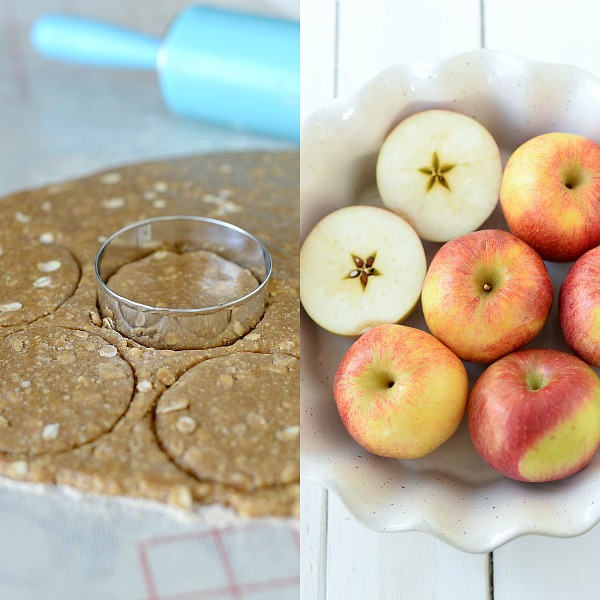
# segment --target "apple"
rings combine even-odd
[[[328,214],[311,231],[302,245],[300,253],[300,296],[303,307],[311,318],[323,328],[340,335],[357,336],[379,324],[400,322],[412,311],[418,302],[426,270],[426,259],[422,243],[413,229],[402,218],[383,208],[356,205],[343,208]]]
[[[335,401],[342,423],[355,441],[370,452],[383,457],[412,459],[427,455],[452,436],[463,418],[468,394],[468,377],[465,367],[459,358],[430,334],[418,329],[396,324],[379,325],[361,336],[348,350],[336,371],[333,388]]]
[[[510,156],[503,175],[500,194],[501,207],[510,230],[533,247],[546,260],[563,262],[575,260],[585,252],[600,243],[600,146],[591,140],[576,134],[555,132],[540,135],[525,142]]]
[[[489,465],[502,474],[513,479],[530,482],[559,480],[575,473],[587,465],[600,445],[600,380],[592,368],[580,359],[568,353],[552,349],[535,348],[516,351],[500,359],[487,368],[475,383],[467,405],[467,424],[475,449]]]
[[[419,112],[401,121],[385,139],[377,158],[376,179],[378,190],[384,205],[406,219],[423,239],[435,242],[444,242],[479,228],[491,214],[497,205],[502,174],[502,162],[498,147],[493,137],[485,127],[470,117],[453,111],[434,109]]]
[[[565,340],[572,350],[588,363],[600,368],[600,247],[596,247],[583,254],[572,266],[563,281],[559,295],[559,317],[561,327]]]
[[[455,239],[443,245],[434,256],[426,276],[422,292],[422,304],[425,320],[431,333],[439,339],[462,359],[477,363],[488,363],[530,342],[541,330],[549,315],[553,300],[553,286],[545,264],[537,253],[524,242],[509,232],[498,230],[480,230]]]

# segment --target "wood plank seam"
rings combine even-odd
[[[493,552],[488,553],[488,566],[489,588],[489,596],[490,600],[494,600],[494,565]]]
[[[329,556],[329,546],[328,542],[329,536],[329,490],[324,487],[324,528],[325,534],[324,536],[325,540],[322,561],[322,572],[325,576],[321,579],[323,583],[322,588],[322,594],[323,600],[327,600],[327,587],[326,583],[327,579]]]
[[[485,0],[480,0],[479,4],[480,18],[480,48],[486,48],[485,23]]]
[[[486,0],[480,0],[479,4],[480,20],[480,45],[482,49],[486,47],[485,11],[486,5]],[[493,552],[488,552],[488,559],[489,595],[490,600],[494,600],[494,557]]]
[[[334,36],[334,85],[333,90],[334,98],[338,98],[338,84],[339,46],[340,38],[339,29],[340,1],[341,0],[336,0],[335,5],[335,13]]]

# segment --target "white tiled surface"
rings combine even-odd
[[[484,47],[511,53],[535,60],[562,63],[580,67],[600,77],[600,38],[596,35],[600,4],[591,0],[301,0],[302,67],[302,119],[334,97],[349,94],[391,63],[440,60],[463,51]],[[303,482],[301,528],[301,600],[562,600],[566,598],[593,600],[599,597],[600,571],[596,566],[600,545],[600,526],[577,538],[564,540],[532,536],[516,539],[488,556],[462,553],[426,534],[415,532],[390,534],[374,533],[357,523],[335,496],[314,483]]]

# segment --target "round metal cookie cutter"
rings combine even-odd
[[[160,349],[205,349],[231,344],[249,332],[260,320],[265,312],[269,281],[272,271],[272,258],[261,241],[241,228],[219,220],[192,216],[164,216],[145,220],[127,226],[110,236],[101,246],[95,260],[99,308],[103,317],[111,319],[111,323],[119,333],[145,346]],[[157,307],[133,301],[114,292],[106,282],[123,265],[136,261],[156,251],[163,249],[184,252],[199,250],[211,251],[249,270],[259,282],[258,287],[244,296],[222,304],[195,308]]]

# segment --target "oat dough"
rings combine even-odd
[[[0,476],[27,481],[66,485],[97,494],[142,497],[188,510],[219,502],[248,517],[299,515],[298,439],[299,353],[299,158],[296,152],[215,154],[127,166],[77,180],[13,194],[0,201],[0,304],[9,306],[0,311]],[[188,215],[220,219],[247,230],[265,243],[274,262],[264,316],[255,328],[230,345],[204,350],[160,350],[142,346],[115,331],[109,319],[102,319],[97,304],[94,257],[105,238],[133,222],[169,215]],[[130,265],[139,284],[147,285],[135,270],[146,264]],[[176,262],[180,257],[164,256],[159,261]]]
[[[156,423],[158,438],[174,461],[200,478],[227,484],[248,491],[257,488],[295,481],[299,478],[299,360],[284,354],[265,355],[249,353],[240,353],[232,356],[217,358],[203,362],[191,369],[160,398],[156,410]]]
[[[251,272],[228,260],[212,252],[203,250],[181,253],[169,250],[159,250],[149,255],[123,266],[107,280],[108,287],[121,296],[146,305],[163,308],[191,309],[210,307],[229,302],[241,298],[258,287],[259,283]]]
[[[42,243],[36,240],[30,240],[5,232],[0,234],[0,327],[32,322],[52,312],[73,294],[79,280],[79,266],[69,251],[51,243]]]
[[[50,327],[39,327],[12,334],[0,340],[0,451],[10,454],[36,455],[42,453],[53,453],[73,449],[91,441],[108,431],[125,412],[133,393],[133,376],[131,368],[118,354],[117,348],[102,339],[85,331]]]

